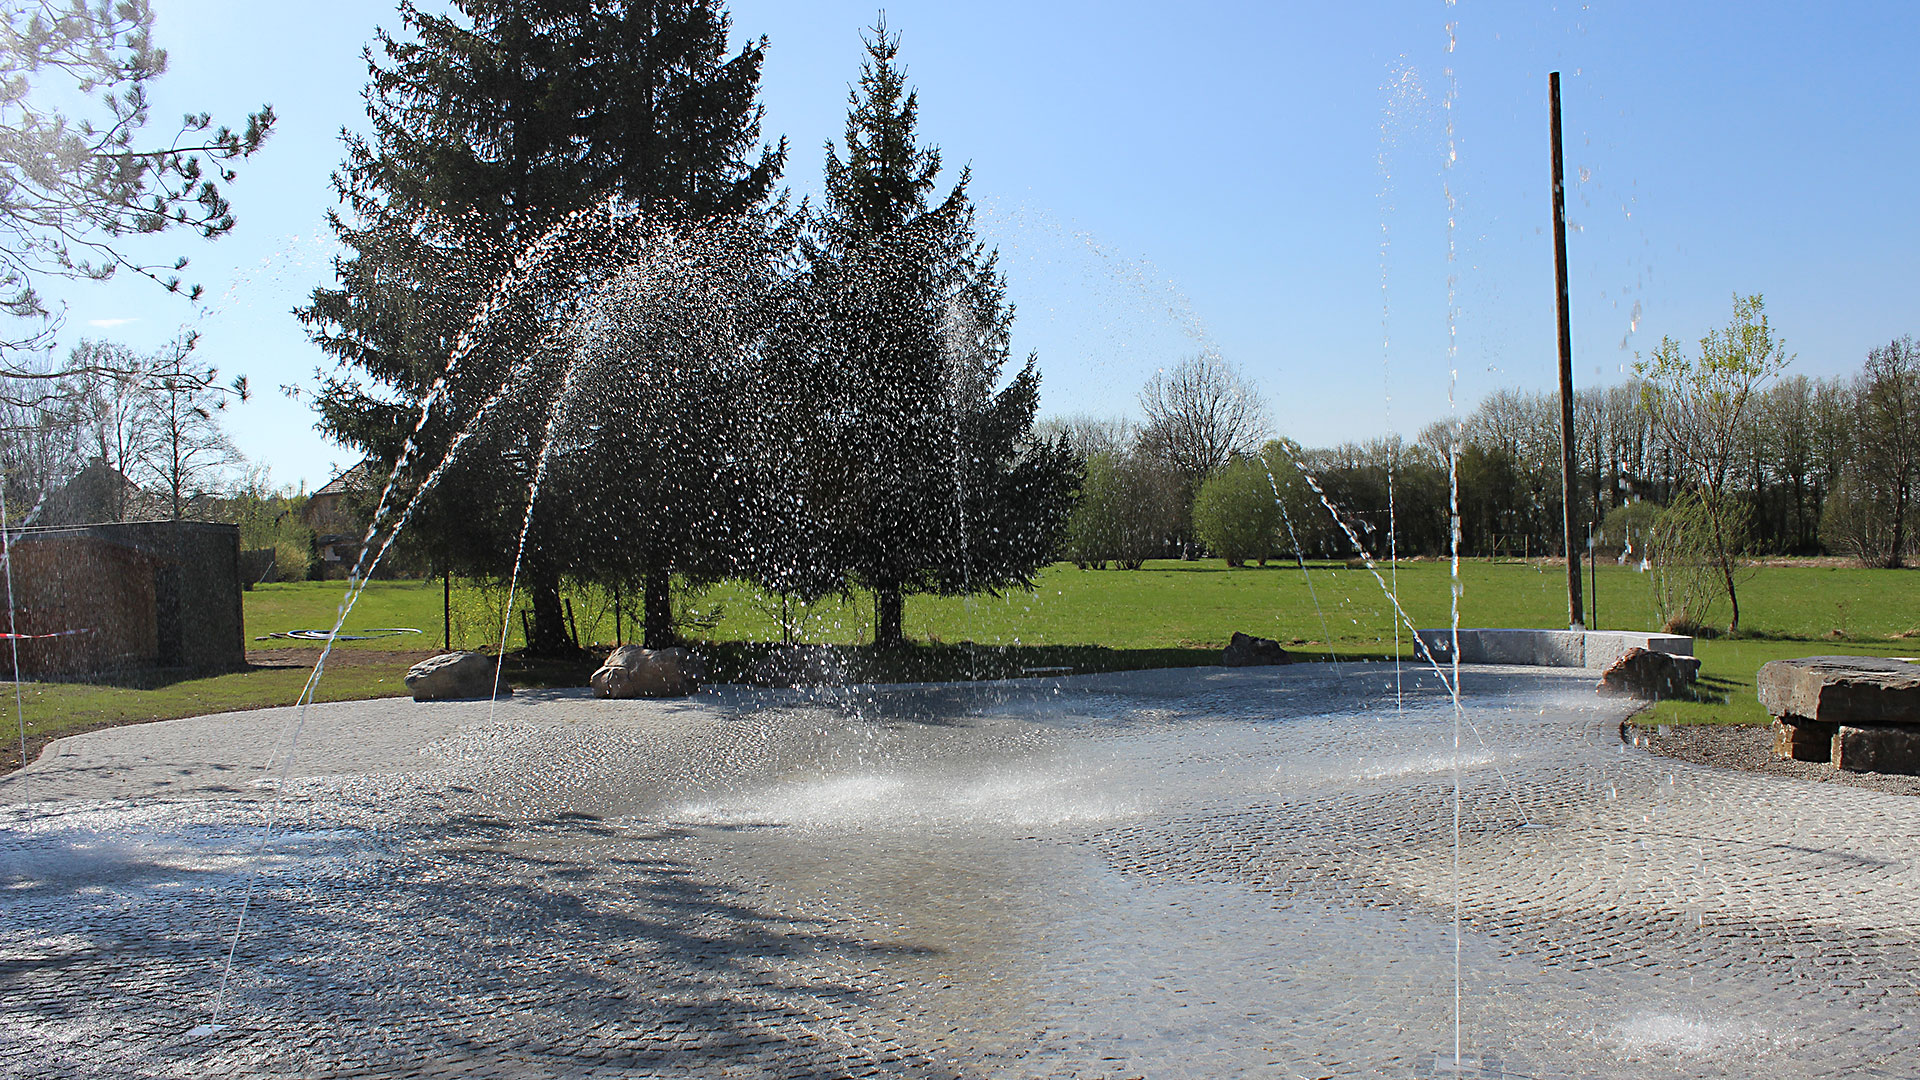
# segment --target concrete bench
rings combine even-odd
[[[1612,631],[1597,631],[1477,628],[1458,630],[1460,664],[1498,664],[1606,669],[1633,647],[1689,657],[1693,654],[1693,638],[1682,635]],[[1452,662],[1453,631],[1446,629],[1421,629],[1417,633],[1420,650],[1440,664]]]

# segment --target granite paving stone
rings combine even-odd
[[[1597,697],[1580,669],[1466,668],[1458,711],[1435,673],[1363,664],[1298,664],[932,686],[769,691],[719,686],[684,701],[596,700],[589,691],[529,691],[497,703],[380,701],[268,710],[114,729],[63,740],[0,786],[0,1072],[18,1077],[1528,1077],[1920,1076],[1920,874],[1913,863],[1920,799],[1683,764],[1621,744],[1618,726],[1634,703]]]

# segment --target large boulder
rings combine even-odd
[[[1624,694],[1651,700],[1691,695],[1700,662],[1695,657],[1672,654],[1635,646],[1629,648],[1603,672],[1597,690],[1604,694]]]
[[[1222,665],[1230,667],[1280,665],[1290,664],[1292,658],[1278,642],[1270,639],[1234,632],[1222,655]]]
[[[416,701],[474,699],[510,696],[513,690],[502,680],[495,684],[498,660],[479,652],[461,651],[434,656],[413,665],[405,677],[405,684]]]
[[[597,696],[605,698],[628,698],[684,696],[697,691],[703,673],[696,657],[687,649],[678,647],[652,650],[637,646],[619,646],[612,651],[603,666],[593,673],[590,682]]]

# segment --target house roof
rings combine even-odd
[[[364,460],[330,481],[321,488],[313,492],[312,496],[345,495],[363,489],[368,485],[372,473],[371,460]]]
[[[148,498],[150,494],[102,458],[95,457],[83,468],[47,495],[33,519],[34,523],[44,525],[72,525],[115,520]]]

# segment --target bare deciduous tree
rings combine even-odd
[[[72,401],[39,401],[45,387],[54,385],[53,381],[11,379],[0,374],[0,483],[5,484],[4,497],[9,509],[8,522],[15,524],[33,524],[48,493],[75,473],[84,463],[84,446]],[[52,365],[43,361],[37,367],[42,371],[52,371]]]
[[[129,478],[153,448],[152,400],[147,387],[157,356],[143,356],[121,343],[83,339],[73,350],[69,360],[70,382],[75,388],[75,419],[80,427],[80,437],[93,459]],[[128,485],[115,483],[108,495],[110,520],[125,520],[132,509]]]
[[[1050,442],[1058,442],[1063,436],[1074,453],[1084,460],[1097,455],[1124,455],[1131,452],[1137,443],[1138,424],[1125,418],[1108,418],[1082,413],[1061,417],[1051,417],[1035,422],[1035,436]]]
[[[1268,425],[1264,401],[1249,381],[1233,366],[1215,354],[1203,353],[1183,360],[1171,369],[1159,371],[1140,392],[1139,401],[1148,421],[1142,440],[1159,454],[1195,488],[1236,454],[1255,454],[1267,435]]]
[[[1181,536],[1183,552],[1192,551],[1191,507],[1203,483],[1236,455],[1255,454],[1268,433],[1264,400],[1238,370],[1212,351],[1191,356],[1169,369],[1160,370],[1140,392],[1139,400],[1148,422],[1140,437],[1140,451],[1164,461],[1182,481],[1185,524]]]
[[[241,456],[215,418],[235,396],[244,401],[248,393],[244,376],[227,385],[216,384],[217,370],[188,360],[196,340],[190,334],[161,354],[141,388],[147,399],[149,445],[141,463],[144,473],[156,481],[172,520],[181,520],[189,503],[199,496],[214,493],[212,483],[219,474],[239,461]]]
[[[1793,552],[1813,548],[1821,490],[1815,474],[1816,449],[1815,384],[1804,375],[1782,379],[1767,391],[1759,406],[1758,435],[1781,502],[1773,533],[1787,542],[1780,545]],[[1810,499],[1816,513],[1808,515]]]
[[[1856,445],[1823,527],[1830,546],[1847,551],[1868,567],[1901,568],[1912,545],[1912,521],[1920,485],[1920,353],[1910,335],[1870,350],[1853,392],[1853,423]]]

